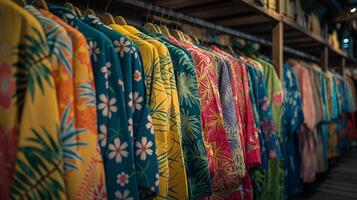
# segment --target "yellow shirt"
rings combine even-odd
[[[170,161],[172,161],[169,166],[169,192],[168,197],[171,198],[184,199],[188,199],[188,187],[186,178],[186,174],[184,165],[183,154],[181,146],[182,141],[181,128],[181,122],[179,110],[179,104],[177,91],[176,86],[176,82],[174,74],[172,61],[168,50],[165,45],[149,36],[146,35],[139,31],[135,28],[131,26],[125,25],[123,27],[133,34],[155,46],[159,54],[159,59],[161,75],[167,96],[170,103],[170,112],[166,113],[170,116],[169,124],[170,122],[170,131],[167,136],[168,148],[168,156]]]
[[[0,0],[0,22],[2,29],[0,36],[0,68],[1,74],[0,80],[2,87],[0,87],[0,163],[7,163],[0,168],[0,199],[55,199],[66,199],[65,192],[63,162],[63,154],[60,142],[60,123],[55,84],[52,73],[52,68],[49,58],[49,51],[44,33],[38,21],[30,14],[12,1]]]
[[[149,106],[151,111],[152,121],[154,129],[156,143],[157,147],[157,151],[159,162],[159,184],[160,194],[157,195],[160,197],[166,198],[168,194],[169,186],[169,168],[167,152],[168,150],[168,146],[167,137],[169,133],[169,122],[168,117],[170,110],[170,103],[167,95],[164,88],[164,83],[161,76],[159,61],[159,55],[155,47],[149,43],[133,35],[121,26],[120,25],[112,24],[110,27],[132,40],[138,47],[142,56],[143,64],[145,73],[146,83],[146,90],[149,100]]]

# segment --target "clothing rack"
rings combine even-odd
[[[146,2],[139,0],[117,0],[118,2],[126,4],[144,9],[150,11],[148,12],[153,12],[159,15],[165,15],[177,19],[206,28],[224,33],[244,39],[255,42],[259,43],[266,46],[272,46],[272,42],[265,39],[261,38],[229,28],[220,25],[214,24],[210,22],[186,15],[180,12],[175,11],[158,6],[151,3]],[[283,47],[284,51],[291,54],[311,61],[320,63],[320,59],[314,56],[298,50],[285,46]]]

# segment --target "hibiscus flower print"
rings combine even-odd
[[[146,160],[148,154],[149,155],[151,156],[153,154],[153,150],[149,149],[153,146],[153,144],[150,140],[149,142],[146,137],[143,137],[140,142],[137,141],[135,145],[136,145],[137,150],[136,151],[136,156],[140,155],[140,159],[144,161]]]
[[[113,113],[117,112],[118,109],[117,108],[115,105],[117,101],[116,98],[113,97],[113,98],[109,100],[109,98],[103,94],[102,93],[99,97],[101,101],[101,103],[99,103],[98,108],[100,110],[102,110],[102,115],[106,117],[111,118],[112,114],[113,111]]]
[[[141,72],[137,70],[136,69],[133,75],[134,79],[134,80],[138,82],[142,79]]]
[[[99,126],[99,142],[101,147],[105,147],[107,143],[107,129],[105,125],[103,124]]]
[[[131,117],[128,121],[128,125],[130,136],[133,137],[133,121]]]
[[[140,97],[138,92],[134,92],[133,99],[133,104],[135,109],[137,110],[141,110],[142,106],[141,104],[143,101],[143,97]]]
[[[122,194],[120,191],[116,191],[115,194],[116,200],[133,200],[133,198],[131,197],[129,197],[129,192],[130,194],[129,190],[125,190]]]
[[[108,158],[111,159],[115,158],[116,163],[121,163],[122,161],[122,157],[128,157],[128,151],[126,150],[128,146],[127,142],[125,142],[121,144],[121,142],[119,138],[115,138],[117,139],[114,139],[114,145],[112,144],[109,145],[108,148],[110,152],[108,155]]]
[[[16,86],[14,78],[12,74],[11,66],[8,64],[4,62],[0,62],[0,106],[6,109],[7,107],[8,109],[11,105],[11,99],[16,89]]]
[[[130,41],[124,39],[126,38],[122,37],[118,40],[120,41],[115,40],[113,43],[114,43],[116,53],[120,52],[120,57],[122,57],[123,58],[125,53],[129,53],[131,48],[127,47],[131,45]]]
[[[153,134],[154,134],[154,129],[152,123],[152,119],[151,115],[149,115],[147,116],[148,122],[146,125],[146,128],[149,129],[150,129],[150,133]]]
[[[97,62],[97,55],[101,54],[100,53],[100,49],[98,48],[97,47],[97,42],[95,41],[91,41],[91,39],[88,43],[88,47],[90,52],[90,56],[93,56],[94,61]]]
[[[123,186],[129,183],[129,177],[126,173],[122,172],[120,173],[122,174],[118,174],[117,177],[117,183],[121,185],[122,186]]]
[[[273,96],[272,101],[274,105],[279,105],[283,103],[283,94],[284,93],[281,92],[273,94]]]

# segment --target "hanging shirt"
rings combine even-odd
[[[69,187],[67,192],[70,199],[76,198],[85,199],[92,199],[107,198],[107,194],[105,184],[105,175],[102,156],[98,141],[97,118],[94,80],[92,67],[86,39],[79,31],[69,25],[53,14],[45,10],[41,9],[40,12],[47,17],[52,19],[66,30],[71,39],[73,46],[73,72],[74,90],[75,120],[77,129],[84,130],[88,133],[79,138],[82,141],[86,142],[85,148],[79,148],[80,154],[84,156],[86,159],[85,161],[82,157],[82,161],[77,164],[82,164],[80,172],[86,172],[78,174],[78,170],[69,170],[67,173],[67,181],[66,183]],[[101,134],[103,131],[103,127],[99,127]],[[73,184],[79,184],[77,185],[70,186]]]
[[[2,27],[0,41],[1,46],[0,57],[1,84],[0,93],[0,160],[1,164],[0,175],[0,199],[66,199],[66,194],[64,180],[63,152],[61,142],[60,122],[54,75],[54,70],[50,59],[51,53],[42,28],[39,22],[30,14],[12,1],[0,0],[0,23]]]
[[[237,86],[236,82],[237,78],[234,68],[234,62],[222,51],[216,46],[212,46],[211,48],[216,55],[215,58],[217,61],[217,76],[219,85],[220,95],[223,111],[223,117],[225,125],[228,141],[230,145],[235,166],[239,177],[243,178],[246,174],[246,169],[244,153],[243,149],[244,149],[243,145],[247,143],[241,141],[245,139],[243,135],[242,130],[243,125],[240,117],[237,99],[238,99],[237,92],[238,94]]]
[[[197,76],[201,109],[202,129],[208,156],[209,166],[212,182],[212,188],[214,193],[212,198],[226,198],[234,194],[239,193],[239,183],[230,148],[223,124],[222,104],[221,104],[215,68],[213,61],[209,54],[206,53],[192,44],[181,43],[170,37],[170,41],[177,45],[184,47],[190,52],[194,60]]]
[[[193,200],[209,196],[212,194],[211,178],[210,177],[207,158],[201,130],[201,125],[200,106],[197,81],[196,73],[193,62],[190,57],[191,55],[181,47],[175,45],[166,39],[163,35],[159,34],[154,35],[143,29],[143,32],[154,37],[168,48],[173,63],[177,89],[180,105],[181,129],[182,137],[182,149],[183,147],[185,165],[189,189],[189,198]]]
[[[126,37],[109,27],[100,22],[99,18],[93,15],[89,15],[83,19],[85,22],[106,35],[112,42],[118,57],[121,64],[124,81],[124,91],[126,102],[126,109],[129,125],[129,131],[133,139],[135,150],[135,168],[137,176],[139,192],[140,192],[141,198],[147,198],[155,196],[158,191],[158,187],[155,183],[157,179],[155,174],[158,174],[158,160],[156,152],[156,145],[154,133],[151,122],[148,120],[151,120],[150,112],[145,89],[143,69],[141,60],[141,56],[135,44]]]
[[[132,40],[138,47],[142,56],[142,58],[145,74],[146,87],[147,96],[149,100],[149,104],[151,112],[152,120],[152,126],[154,130],[155,135],[155,139],[157,147],[157,151],[159,162],[159,173],[156,177],[158,178],[159,189],[160,193],[158,195],[159,198],[166,198],[168,195],[169,172],[168,155],[167,157],[168,147],[167,138],[169,134],[169,122],[167,119],[169,115],[170,109],[170,102],[167,101],[167,95],[164,89],[162,78],[160,73],[159,56],[157,50],[154,46],[140,38],[132,34],[121,26],[113,23],[110,27]]]
[[[61,17],[74,27],[75,27],[86,36],[87,41],[92,63],[96,88],[98,127],[103,131],[107,130],[107,138],[101,138],[100,143],[105,168],[106,180],[106,185],[109,199],[118,198],[123,195],[134,199],[138,199],[137,183],[134,165],[134,153],[132,143],[132,139],[128,129],[128,120],[126,114],[125,110],[124,87],[120,63],[110,40],[103,34],[81,21],[71,10],[61,7],[51,6],[50,11]]]
[[[313,98],[311,81],[307,70],[299,64],[293,61],[294,60],[290,60],[289,59],[288,64],[293,67],[293,69],[297,76],[301,91],[302,96],[304,117],[305,121],[304,121],[310,129],[314,129],[316,125],[315,110],[314,106],[315,106]]]
[[[185,169],[184,164],[183,154],[181,146],[182,146],[181,124],[178,95],[177,93],[176,84],[172,62],[169,52],[166,46],[151,37],[144,34],[139,31],[131,26],[126,25],[123,27],[133,34],[155,46],[158,52],[159,56],[160,71],[162,79],[164,84],[164,88],[167,95],[167,101],[170,102],[170,113],[168,113],[169,121],[169,135],[167,135],[168,153],[168,159],[173,161],[169,168],[169,187],[168,196],[172,198],[184,199],[188,199],[188,187],[186,177],[186,173]]]
[[[286,174],[285,185],[286,195],[292,195],[297,194],[303,191],[303,187],[302,182],[300,176],[300,160],[299,147],[295,144],[298,144],[299,130],[304,121],[304,116],[301,96],[300,87],[296,76],[292,68],[289,65],[285,64],[283,66],[283,77],[284,93],[285,97],[284,102],[285,102],[283,118],[283,122],[282,129],[284,137],[285,155],[285,168]]]
[[[283,106],[283,100],[284,96],[282,83],[277,74],[274,67],[268,62],[261,59],[257,59],[264,66],[263,71],[264,76],[266,80],[267,96],[271,103],[272,111],[272,115],[275,127],[276,132],[279,138],[280,145],[282,144],[283,138],[281,130],[281,126]],[[269,160],[268,176],[265,180],[263,192],[262,197],[264,199],[284,199],[284,160],[282,159]]]

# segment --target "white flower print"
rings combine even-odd
[[[139,70],[135,70],[134,75],[133,73],[134,80],[138,82],[142,79],[141,72]]]
[[[109,100],[109,98],[103,94],[102,94],[98,96],[102,102],[102,103],[99,104],[98,107],[99,110],[103,110],[102,113],[103,116],[111,118],[112,114],[113,111],[113,113],[117,112],[118,109],[117,108],[115,105],[116,101],[117,102],[116,98],[113,97],[113,98]]]
[[[154,129],[152,123],[152,119],[151,115],[149,115],[147,116],[148,122],[146,125],[146,128],[149,129],[150,129],[150,133],[153,134],[154,134]]]
[[[118,83],[122,88],[123,93],[124,91],[124,82],[120,79],[119,78]]]
[[[156,177],[155,186],[158,187],[159,185],[159,174],[158,173],[154,176]]]
[[[133,105],[133,95],[131,91],[128,96],[129,96],[129,100],[128,105],[131,109]]]
[[[125,190],[122,194],[120,191],[116,191],[115,194],[116,200],[133,200],[133,197],[129,197],[129,192],[130,194],[129,190]]]
[[[122,161],[122,157],[128,157],[128,151],[126,151],[126,149],[128,146],[127,142],[124,142],[122,145],[119,138],[115,138],[114,141],[114,145],[112,144],[109,145],[108,148],[110,151],[109,155],[108,153],[108,158],[111,159],[113,159],[115,156],[116,163],[121,163]]]
[[[74,15],[70,13],[66,13],[65,16],[70,19],[74,19]]]
[[[126,173],[122,172],[120,173],[122,174],[118,174],[117,177],[117,183],[121,185],[121,186],[125,186],[124,185],[129,183],[129,177]]]
[[[128,118],[128,125],[130,136],[133,137],[133,121],[131,117],[129,120]]]
[[[118,42],[116,39],[113,43],[114,43],[116,53],[118,53],[119,52],[121,57],[125,57],[124,56],[125,53],[129,53],[130,52],[130,48],[127,46],[131,45],[130,41],[126,41],[124,37],[121,37]]]
[[[88,43],[88,47],[90,52],[90,56],[93,56],[94,61],[97,62],[97,55],[100,54],[100,50],[101,49],[97,48],[97,42],[95,41],[89,41]]]
[[[141,103],[143,102],[143,97],[139,97],[139,93],[138,92],[134,92],[133,99],[134,108],[137,110],[140,110],[142,107]]]
[[[103,124],[99,126],[99,139],[100,145],[101,147],[105,147],[107,143],[107,129],[105,125]]]
[[[135,48],[136,47],[132,47],[130,51],[131,54],[134,54],[134,58],[137,59],[138,58],[138,54]]]
[[[113,65],[109,62],[108,62],[102,67],[101,68],[101,72],[104,73],[104,77],[106,80],[105,84],[107,89],[108,87],[109,89],[109,83],[108,78],[111,74],[111,72],[109,68]]]
[[[104,75],[105,79],[109,79],[108,78],[111,74],[111,72],[109,68],[113,65],[109,62],[108,62],[102,67],[101,68],[101,72],[105,74]]]
[[[149,149],[152,147],[153,143],[150,141],[148,141],[146,137],[142,137],[141,142],[141,143],[137,141],[135,145],[136,145],[137,149],[136,152],[136,156],[140,155],[140,159],[144,161],[146,160],[148,154],[149,155],[151,156],[153,154],[153,150]]]

